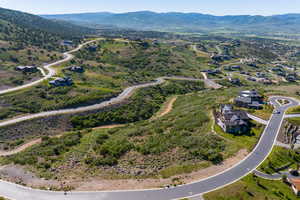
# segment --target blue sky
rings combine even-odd
[[[162,12],[176,11],[181,12],[195,12],[219,15],[229,15],[246,14],[257,15],[255,14],[264,15],[268,15],[290,13],[300,13],[300,0],[0,0],[0,7],[2,7],[24,11],[36,14],[48,14],[69,13],[92,12],[99,12],[106,11],[119,13],[124,12],[147,10]]]

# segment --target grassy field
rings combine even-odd
[[[239,181],[230,185],[226,187],[204,195],[204,200],[268,200],[294,200],[298,199],[289,186],[281,181],[272,181],[259,178],[252,175],[248,175]]]
[[[266,160],[259,168],[261,171],[266,173],[271,174],[275,173],[278,171],[275,169],[281,168],[285,166],[290,165],[291,168],[295,168],[298,161],[299,163],[300,161],[300,157],[294,150],[290,150],[280,147],[275,146],[273,150],[269,157]]]

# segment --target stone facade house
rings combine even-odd
[[[241,107],[253,109],[261,109],[263,108],[262,104],[263,102],[263,98],[257,91],[253,90],[248,90],[244,91],[241,91],[238,97],[236,98],[235,98],[234,102],[236,106]]]
[[[249,131],[250,119],[245,111],[238,110],[234,110],[232,105],[221,105],[219,112],[216,112],[215,115],[216,119],[216,123],[222,128],[224,132],[236,134],[243,133]]]

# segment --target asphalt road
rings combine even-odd
[[[299,103],[293,99],[283,98],[290,100],[289,104],[281,106],[275,101],[281,97],[273,97],[269,99],[272,103],[281,114],[273,114],[256,147],[246,158],[236,165],[226,171],[206,179],[189,184],[168,189],[139,190],[133,191],[119,191],[87,192],[71,192],[65,195],[61,192],[56,192],[35,190],[14,184],[0,181],[0,195],[8,197],[12,199],[21,200],[97,200],[164,200],[179,199],[185,197],[198,196],[201,194],[206,193],[225,186],[238,180],[252,172],[267,158],[274,145],[284,118],[284,113],[288,108],[299,105]]]
[[[38,69],[43,73],[44,77],[40,79],[35,81],[21,86],[8,89],[0,91],[0,95],[8,93],[13,92],[27,88],[34,86],[38,84],[55,76],[56,72],[52,67],[63,63],[68,61],[74,58],[75,57],[71,54],[79,50],[84,46],[86,45],[94,42],[99,40],[101,39],[97,39],[95,40],[89,41],[80,45],[76,48],[68,52],[63,53],[63,59],[50,64],[45,65],[42,69]],[[45,69],[49,72],[46,75],[43,69]]]
[[[6,120],[0,122],[0,127],[2,127],[33,119],[51,116],[61,115],[64,114],[77,113],[94,110],[100,109],[120,103],[129,98],[133,93],[136,89],[140,89],[143,88],[157,85],[161,84],[165,82],[165,80],[178,80],[199,81],[203,81],[203,79],[190,78],[182,77],[160,77],[155,80],[155,81],[148,83],[141,84],[133,86],[127,88],[120,94],[116,97],[98,104],[94,104],[94,105],[75,108],[58,110],[52,111],[43,112],[35,114],[32,114],[12,119]]]

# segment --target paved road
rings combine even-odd
[[[202,74],[204,78],[205,85],[210,88],[217,89],[219,89],[223,87],[223,86],[217,83],[213,80],[208,78],[206,73],[204,72],[202,72]]]
[[[0,195],[12,198],[18,200],[84,200],[159,200],[164,200],[179,199],[183,197],[199,196],[201,194],[223,187],[236,181],[250,173],[256,169],[268,156],[274,145],[284,118],[284,113],[288,108],[299,105],[297,101],[285,97],[284,99],[290,100],[290,103],[286,105],[280,106],[275,100],[281,97],[271,97],[270,100],[279,112],[281,114],[273,114],[256,147],[246,158],[236,165],[226,171],[212,177],[189,184],[168,189],[137,190],[135,191],[116,191],[108,192],[110,191],[98,192],[71,192],[70,194],[66,195],[60,192],[55,192],[35,190],[14,184],[0,181]]]
[[[289,114],[284,117],[286,118],[299,118],[300,116],[300,114]]]
[[[0,122],[0,127],[2,127],[14,124],[25,121],[43,117],[60,115],[64,114],[77,113],[94,110],[100,109],[120,103],[129,98],[136,89],[138,89],[157,85],[161,84],[165,82],[165,80],[177,80],[198,81],[203,81],[203,79],[190,78],[184,77],[161,77],[159,78],[158,78],[153,82],[141,84],[133,86],[127,88],[120,94],[116,97],[98,104],[94,104],[94,105],[75,108],[52,111],[43,112],[35,114],[32,114]]]
[[[44,70],[40,69],[42,68],[38,69],[43,73],[44,77],[40,79],[35,81],[21,86],[8,89],[0,91],[0,95],[8,93],[13,92],[27,88],[34,86],[38,84],[55,76],[56,72],[52,67],[63,63],[68,61],[74,58],[75,57],[71,54],[79,50],[84,46],[88,44],[89,44],[102,39],[98,39],[90,41],[89,41],[80,45],[76,48],[68,52],[63,53],[63,59],[50,64],[48,64],[42,67],[48,71],[48,74],[45,74]]]

